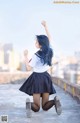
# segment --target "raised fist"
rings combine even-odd
[[[46,21],[43,20],[41,23],[45,28],[46,25]]]

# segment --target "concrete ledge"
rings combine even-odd
[[[0,72],[0,84],[4,84],[12,82],[18,80],[26,78],[32,73],[30,72]]]
[[[63,89],[74,97],[77,97],[75,98],[79,99],[80,102],[80,87],[78,85],[71,83],[69,83],[62,79],[57,77],[52,77],[53,83],[54,83]]]

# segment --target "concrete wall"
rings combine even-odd
[[[60,78],[54,77],[52,77],[53,83],[54,83],[63,89],[67,92],[69,93],[74,97],[75,97],[80,100],[80,86],[77,85],[72,83],[69,83],[64,80]]]
[[[26,78],[32,73],[30,72],[0,72],[0,84],[7,83],[11,83],[9,82],[13,81],[21,79]]]

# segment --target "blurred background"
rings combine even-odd
[[[41,1],[33,0],[28,0],[30,1],[24,0],[13,0],[15,1],[7,0],[0,0],[0,77],[0,81],[2,81],[2,74],[12,73],[19,72],[27,72],[27,70],[24,61],[24,51],[26,48],[29,52],[29,57],[30,59],[35,52],[36,52],[35,43],[35,35],[44,34],[45,34],[45,31],[41,24],[41,20],[46,20],[52,37],[52,42],[51,44],[53,48],[54,54],[53,60],[53,64],[50,70],[50,71],[53,76],[57,76],[61,78],[66,80],[68,82],[74,83],[80,86],[80,4],[58,4],[54,3],[54,0],[39,0]]]

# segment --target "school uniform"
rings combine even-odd
[[[49,65],[45,64],[42,63],[40,57],[37,53],[35,53],[32,58],[30,62],[29,61],[29,65],[33,68],[33,72],[23,84],[20,88],[19,90],[27,94],[33,96],[31,95],[39,93],[40,94],[45,93],[49,93],[50,95],[56,93],[56,91],[52,83],[52,80],[50,74],[46,71],[49,69]]]

